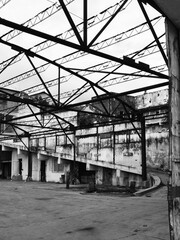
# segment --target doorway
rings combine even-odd
[[[19,175],[23,176],[22,175],[22,169],[23,171],[22,166],[22,159],[19,159]]]
[[[5,179],[11,179],[11,162],[2,162],[2,178]]]
[[[46,182],[46,161],[44,160],[42,161],[41,162],[40,170],[41,174],[41,182]]]
[[[104,168],[103,169],[103,184],[108,185],[112,185],[112,169]]]
[[[87,170],[86,169],[86,164],[84,163],[78,163],[79,171],[79,177],[80,183],[85,184],[89,184],[90,182],[94,182],[95,184],[95,171]]]

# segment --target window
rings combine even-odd
[[[62,164],[58,164],[58,159],[54,159],[56,160],[53,160],[53,171],[56,172],[63,172],[64,170],[64,165]]]
[[[112,137],[110,133],[103,133],[105,134],[100,134],[99,141],[99,147],[101,148],[105,148],[112,147]]]
[[[56,136],[56,142],[57,146],[64,145],[72,145],[72,141],[71,143],[73,137],[71,136],[73,135],[59,135],[61,136]]]
[[[1,132],[5,132],[9,133],[13,132],[13,131],[12,127],[8,124],[4,123],[2,124],[1,122],[0,126],[0,130]],[[7,121],[12,119],[14,117],[12,115],[8,115],[0,114],[0,120],[6,121],[7,119]]]

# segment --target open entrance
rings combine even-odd
[[[10,151],[1,151],[0,155],[0,159],[1,165],[0,163],[1,169],[1,178],[6,179],[11,179],[11,166],[12,152]]]
[[[40,170],[41,172],[41,182],[46,182],[46,161],[44,160],[42,161],[41,162]]]
[[[5,179],[10,179],[11,177],[11,162],[2,162],[2,178]]]
[[[22,175],[22,169],[23,171],[22,166],[22,159],[19,159],[19,175]]]
[[[86,168],[86,164],[84,163],[78,163],[79,175],[79,177],[80,183],[85,184],[87,184],[93,181],[95,181],[95,171],[90,171],[88,170],[87,172]]]
[[[103,184],[108,185],[112,185],[112,169],[104,168],[103,169]]]

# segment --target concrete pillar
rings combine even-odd
[[[113,185],[120,185],[121,184],[120,181],[121,170],[117,169],[116,168],[115,174],[116,172],[115,176],[116,174],[115,178],[116,176],[116,184],[114,184],[114,175],[113,178]]]
[[[88,163],[86,163],[86,169],[87,171],[91,170],[91,165]]]
[[[141,138],[142,152],[142,180],[145,181],[147,180],[146,160],[146,132],[145,123],[145,119],[142,115],[141,124],[141,132],[142,140]]]
[[[180,240],[180,179],[180,59],[180,55],[179,51],[180,47],[179,36],[179,31],[175,27],[170,21],[166,20],[166,27],[167,47],[167,51],[168,55],[170,83],[169,88],[169,125],[170,123],[169,130],[170,135],[169,144],[169,167],[171,175],[170,176],[170,180],[169,197],[168,195],[169,203],[170,230],[170,239],[176,240]]]
[[[30,147],[30,137],[28,137],[28,176],[27,180],[30,181],[28,180],[32,180],[32,153]]]

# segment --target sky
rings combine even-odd
[[[145,19],[136,0],[129,0],[124,7],[95,42],[92,48],[110,55],[120,58],[139,51],[154,40],[151,31],[144,25],[139,27],[143,33],[135,35],[136,30],[132,31],[132,29],[145,22]],[[71,27],[62,9],[60,8],[59,1],[52,0],[12,0],[4,6],[0,8],[0,17],[19,24],[22,24],[28,21],[30,26],[29,19],[34,20],[35,16],[39,16],[37,19],[41,18],[48,9],[52,9],[55,13],[44,21],[32,27],[32,28],[49,34],[55,36],[61,34],[61,37],[66,38],[70,36],[68,31]],[[22,54],[20,60],[6,68],[0,75],[0,87],[4,87],[20,91],[24,91],[30,94],[35,94],[42,91],[48,91],[42,85],[41,81],[37,74],[32,75],[32,66],[28,59]],[[57,44],[38,52],[38,54],[53,61],[55,61],[65,67],[72,69],[80,74],[84,74],[84,69],[97,65],[101,66],[101,70],[107,71],[111,71],[117,67],[105,68],[110,62],[106,59],[90,55],[77,53],[73,55],[71,54],[77,50],[58,44]],[[113,74],[98,73],[94,73],[83,75],[89,80],[95,83],[103,78],[110,86],[106,86],[105,91],[116,92],[122,92],[166,81],[164,79],[140,78],[133,79],[122,75],[124,73],[133,73],[139,70],[123,66]],[[112,14],[115,7],[121,5],[123,1],[113,0],[88,0],[88,18],[92,18],[88,23],[88,40],[89,43],[107,21],[107,19],[93,26],[94,22],[98,22],[105,16]],[[52,95],[57,95],[58,89],[55,81],[58,77],[58,68],[36,58],[31,58],[34,65],[38,70],[40,75],[44,82],[48,82],[53,80],[51,85],[47,84],[48,89]],[[77,89],[82,87],[86,82],[72,75],[68,72],[60,69],[61,83],[61,102],[66,100],[63,96],[70,94]],[[38,51],[36,45],[41,43],[46,40],[44,39],[23,33],[7,41],[33,51]],[[76,26],[83,22],[83,0],[75,0],[67,5],[68,10]],[[165,63],[159,51],[157,53],[139,56],[136,61],[140,61],[150,65],[150,67],[163,66]],[[0,43],[0,69],[8,59],[16,55],[18,52]],[[164,19],[160,18],[153,22],[157,37],[164,33]],[[75,101],[85,101],[96,95],[96,90],[100,94],[105,92],[98,89],[88,91]],[[150,20],[161,15],[147,5],[145,7],[148,13]],[[13,29],[0,25],[0,35],[4,41],[8,39],[5,34]],[[76,37],[70,37],[65,40],[78,44]],[[71,56],[74,56],[72,61],[67,61]],[[161,38],[160,42],[165,42],[165,38]],[[39,86],[37,92],[33,87]],[[3,86],[3,82],[9,83]],[[108,41],[109,46],[105,47]],[[33,92],[27,89],[34,89]],[[56,6],[52,7],[56,2]]]

